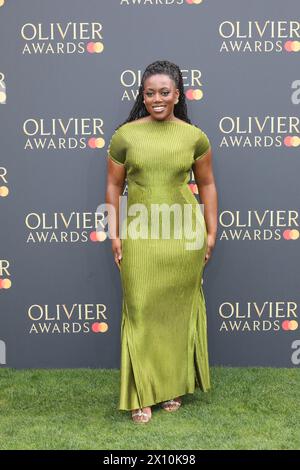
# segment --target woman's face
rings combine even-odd
[[[177,102],[179,95],[179,90],[175,88],[174,82],[168,75],[162,74],[156,74],[147,78],[144,83],[144,90],[143,94],[144,98],[145,106],[152,118],[156,120],[165,120],[174,117],[173,111],[175,102]]]

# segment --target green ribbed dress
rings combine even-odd
[[[206,393],[210,388],[210,379],[207,338],[206,305],[201,283],[207,242],[207,233],[203,213],[200,221],[204,243],[197,249],[187,249],[185,235],[179,239],[175,234],[173,218],[171,218],[169,239],[162,236],[163,221],[159,218],[159,237],[151,237],[150,229],[152,218],[139,217],[139,223],[132,226],[139,229],[140,238],[136,236],[136,230],[132,232],[127,228],[142,212],[130,212],[130,206],[138,203],[150,211],[154,204],[178,204],[183,208],[184,204],[191,204],[193,224],[195,220],[195,205],[199,204],[189,187],[190,171],[194,161],[204,157],[210,148],[210,143],[205,133],[197,127],[183,121],[154,121],[138,120],[121,125],[112,136],[108,148],[108,157],[118,164],[125,165],[128,187],[126,216],[121,224],[120,233],[122,240],[122,256],[120,272],[123,294],[121,331],[120,395],[119,410],[129,410],[150,406],[195,391],[196,386]],[[148,227],[148,236],[144,236]]]

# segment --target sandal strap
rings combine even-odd
[[[174,405],[181,405],[181,402],[177,401],[173,399],[163,402],[164,407],[165,406]]]
[[[148,414],[147,413],[140,410],[139,410],[136,412],[132,413],[132,417],[139,416],[143,416],[148,417]]]

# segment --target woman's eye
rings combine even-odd
[[[161,93],[165,96],[169,94],[169,91],[166,91]],[[147,92],[146,95],[148,96],[150,96],[154,93],[151,92]]]

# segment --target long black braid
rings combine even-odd
[[[148,65],[145,70],[142,76],[141,83],[139,88],[138,95],[127,119],[116,128],[116,130],[124,124],[150,115],[143,102],[144,96],[143,98],[144,85],[146,78],[155,74],[164,74],[169,76],[175,83],[175,87],[179,90],[180,96],[177,104],[174,105],[174,115],[178,118],[190,124],[192,124],[187,114],[187,107],[185,98],[182,74],[180,68],[175,64],[166,60],[158,60]]]

